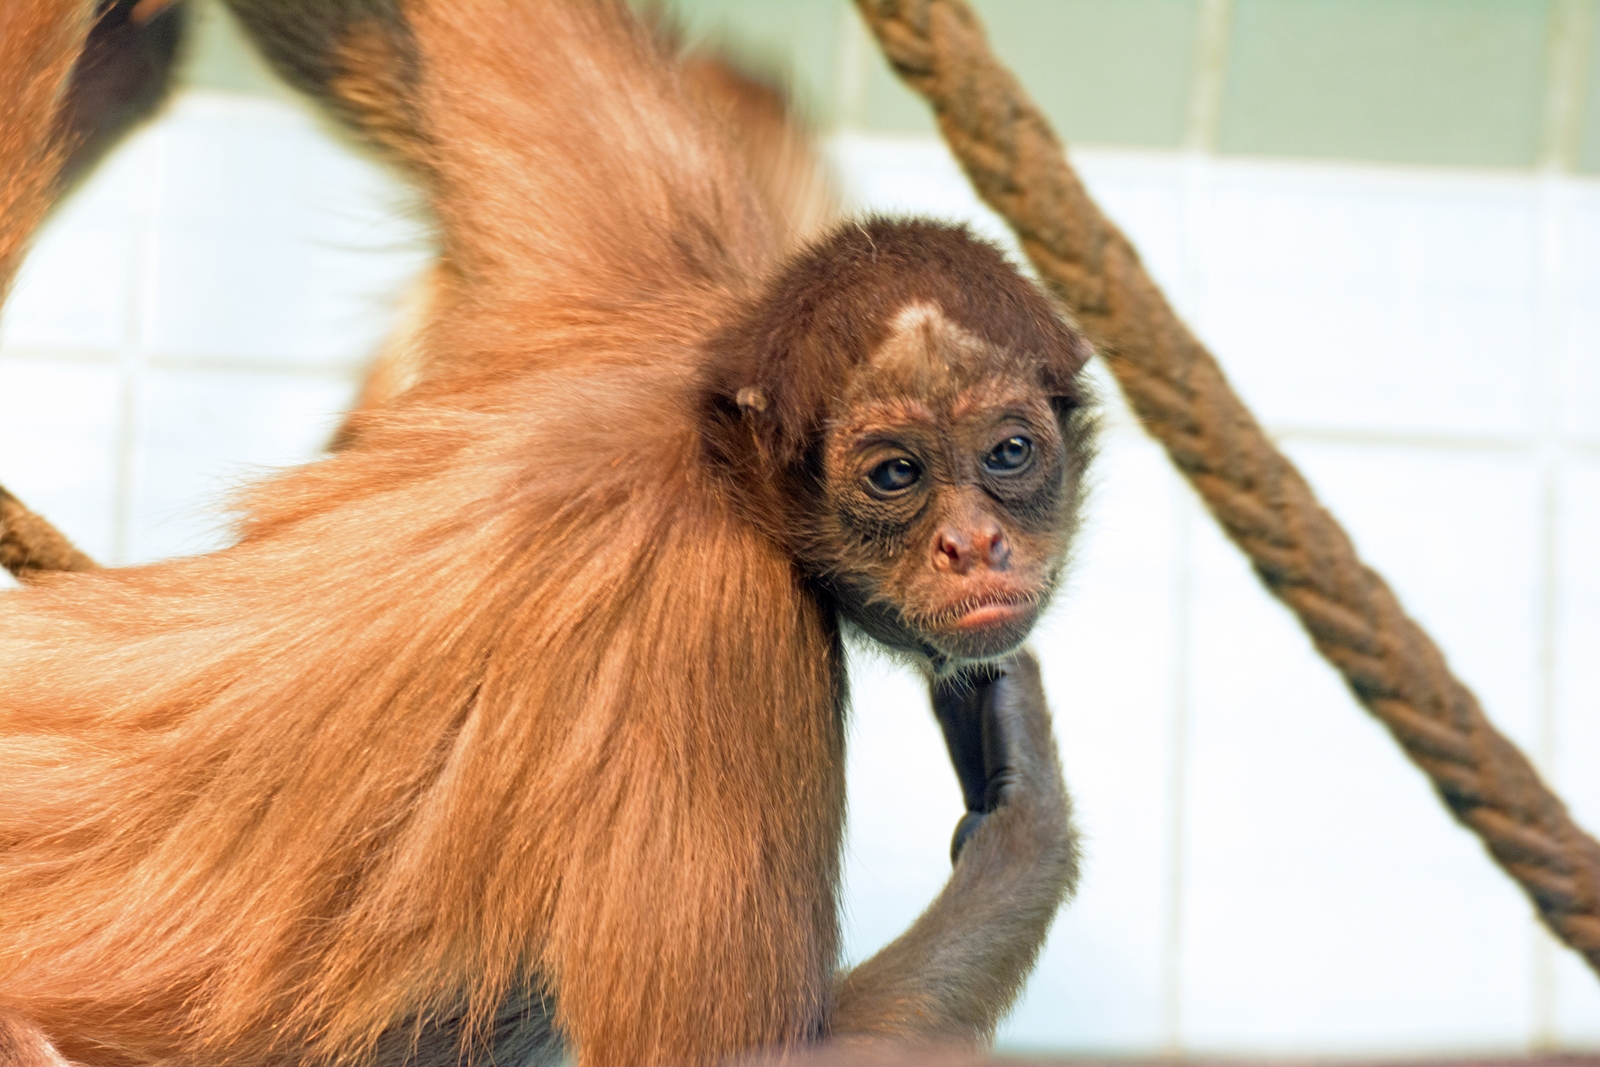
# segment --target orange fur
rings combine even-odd
[[[688,100],[702,108],[712,127],[723,130],[770,224],[776,228],[776,249],[785,254],[796,252],[821,236],[842,213],[836,191],[816,146],[781,90],[722,55],[700,50],[681,59],[679,69]],[[352,411],[359,413],[383,406],[416,385],[428,372],[429,347],[419,343],[418,333],[426,322],[443,278],[432,269],[412,288],[401,323],[371,363]],[[351,99],[350,84],[358,85],[353,97],[366,103],[362,110],[371,139],[405,152],[404,113],[393,114],[383,105],[404,91],[394,87],[386,71],[345,75],[336,91],[342,102]],[[356,430],[348,422],[335,434],[334,449],[346,448]],[[677,47],[671,34],[656,26],[660,47],[669,53]]]
[[[357,1052],[400,1019],[467,1009],[479,1022],[535,971],[560,991],[561,1021],[588,1063],[709,1062],[741,1048],[798,1042],[820,1027],[834,958],[834,888],[843,786],[836,639],[783,553],[729,516],[696,463],[692,362],[697,340],[771,263],[767,228],[733,162],[685,107],[670,64],[613,8],[522,3],[423,7],[415,27],[433,62],[473,76],[422,83],[433,142],[427,158],[451,281],[425,334],[462,373],[369,425],[358,448],[267,484],[249,499],[241,544],[216,554],[7,594],[0,645],[0,719],[7,772],[0,784],[0,1003],[43,1022],[66,1054],[92,1062],[266,1063],[301,1042],[332,1058]],[[636,83],[613,84],[596,65],[640,71]],[[761,804],[771,782],[789,783],[783,804]]]
[[[710,1064],[744,1052],[793,1050],[827,1036],[972,1039],[990,1031],[1017,991],[1073,874],[1074,852],[1035,667],[996,687],[1026,749],[1012,792],[969,842],[950,887],[907,935],[836,987],[838,860],[843,817],[843,681],[837,612],[764,523],[738,506],[704,449],[710,343],[766,290],[804,226],[715,122],[705,86],[616,0],[373,0],[306,7],[330,38],[288,35],[280,60],[423,184],[443,251],[415,344],[428,373],[400,398],[359,413],[347,451],[263,483],[242,500],[239,542],[213,555],[124,570],[57,576],[0,597],[0,1037],[94,1067],[450,1063],[526,1020],[537,1044],[546,1015],[583,1064]],[[992,292],[1020,307],[1027,343],[1074,374],[1085,353],[1034,292],[1002,279]],[[281,0],[230,0],[268,46]],[[965,236],[925,226],[916,239],[963,254]]]
[[[88,34],[93,0],[8,0],[0,6],[0,160],[6,164],[0,179],[0,296],[6,294],[33,232],[53,201],[56,178],[67,148],[57,136],[57,113],[73,66]]]

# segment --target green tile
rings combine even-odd
[[[1199,0],[980,0],[974,5],[998,54],[1015,72],[1064,138],[1071,142],[1175,147],[1182,143]],[[882,58],[873,58],[866,85],[863,120],[869,128],[923,132],[934,128],[923,103],[898,83]]]
[[[798,97],[823,121],[831,118],[830,108],[836,97],[836,54],[848,0],[678,0],[669,6],[692,41],[723,41],[755,62],[792,79]],[[215,0],[202,0],[196,6],[183,76],[186,85],[213,89],[277,95],[288,91],[258,56],[226,10]]]
[[[230,14],[215,0],[205,0],[192,5],[186,51],[179,74],[180,84],[188,87],[284,97],[292,94],[258,55]]]
[[[1235,0],[1220,136],[1222,152],[1456,165],[1529,166],[1539,150],[1549,3],[1545,0]]]
[[[1576,160],[1578,169],[1590,173],[1600,173],[1600,19],[1591,20],[1591,40],[1587,55],[1587,89],[1584,95],[1581,134]]]
[[[928,105],[899,79],[868,32],[863,29],[861,42],[866,70],[862,83],[859,115],[855,117],[862,127],[875,131],[925,134],[938,132]]]
[[[833,122],[838,93],[838,55],[845,17],[855,17],[847,9],[847,0],[674,0],[669,9],[681,22],[690,40],[721,42],[754,62],[788,78],[796,96],[819,123]]]
[[[1067,140],[1078,142],[1176,147],[1183,139],[1199,3],[1195,0],[982,0],[976,5],[995,47]]]

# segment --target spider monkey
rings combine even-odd
[[[191,1065],[541,1063],[698,1064],[813,1047],[983,1040],[1012,1002],[1075,875],[1076,850],[1036,664],[1018,648],[1055,588],[1070,539],[1090,432],[1082,336],[1000,253],[958,227],[870,218],[800,241],[679,56],[617,1],[231,0],[234,10],[278,68],[411,174],[428,196],[442,253],[413,345],[424,355],[416,384],[354,415],[346,448],[250,491],[235,545],[204,557],[47,578],[0,601],[0,1046],[22,1064]],[[837,868],[843,823],[844,626],[923,666],[966,800],[949,885],[903,936],[855,969],[837,975]],[[0,89],[56,80],[28,106],[50,109],[82,32],[82,6],[60,0],[14,0],[9,10],[38,33],[0,39]],[[35,112],[0,116],[0,160],[43,172],[58,150]]]

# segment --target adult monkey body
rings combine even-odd
[[[463,1049],[504,1063],[556,1055],[559,1033],[585,1064],[703,1063],[826,1040],[973,1038],[988,1032],[1018,990],[1073,872],[1073,846],[1035,667],[1026,658],[984,668],[1019,643],[1053,586],[1066,546],[1084,451],[1080,339],[995,251],[948,227],[880,221],[842,230],[785,264],[783,229],[684,85],[678,62],[617,3],[234,2],[277,63],[419,178],[436,217],[444,256],[419,337],[429,372],[398,401],[363,413],[344,453],[265,483],[248,498],[239,544],[206,557],[43,582],[0,602],[0,1025],[19,1049],[44,1039],[90,1067],[146,1064],[453,1063]],[[943,676],[934,692],[974,817],[950,886],[904,938],[836,982],[836,887],[843,798],[841,613]],[[30,11],[71,13],[74,5],[27,0]]]

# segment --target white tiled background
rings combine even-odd
[[[1271,601],[1162,456],[1114,401],[1074,583],[1037,639],[1090,852],[1082,893],[1059,924],[1026,1000],[1002,1035],[1010,1046],[1091,1051],[1354,1055],[1600,1048],[1600,981],[1532,922],[1529,906],[1313,651],[1287,611]],[[1093,192],[1127,230],[1181,311],[1219,354],[1233,381],[1504,728],[1540,764],[1587,826],[1600,827],[1600,308],[1600,183],[1561,177],[1222,160],[1200,156],[1082,151],[1074,155]],[[942,828],[954,815],[953,789],[922,769],[934,761],[933,734],[908,683],[859,685],[852,899],[862,951],[888,936],[938,884]],[[835,144],[851,188],[865,201],[984,219],[937,144],[843,136]],[[891,723],[874,702],[882,685],[897,709]]]
[[[1536,927],[1525,899],[1451,819],[1379,726],[1362,713],[1105,386],[1111,413],[1073,581],[1037,638],[1089,854],[1081,893],[1059,923],[1026,998],[1001,1035],[1009,1047],[1121,1053],[1388,1054],[1600,1047],[1600,981]],[[1089,183],[1256,410],[1504,728],[1546,772],[1586,826],[1600,829],[1600,182],[1566,176],[1237,161],[1196,153],[1083,151],[1075,156]],[[202,550],[226,539],[223,494],[265,467],[308,459],[321,447],[426,249],[403,190],[338,145],[302,110],[276,99],[193,92],[126,146],[49,224],[6,313],[0,353],[0,480],[105,561],[131,562]],[[959,798],[916,681],[864,655],[856,663],[847,949],[860,957],[901,930],[943,882]],[[843,133],[831,145],[856,203],[971,218],[998,235],[936,141]]]

